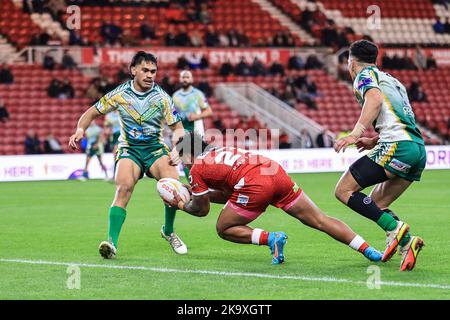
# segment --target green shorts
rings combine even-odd
[[[378,143],[375,148],[371,151],[367,155],[371,160],[382,166],[387,170],[400,177],[410,181],[420,181],[421,176],[426,164],[426,153],[424,145],[419,144],[411,141],[399,141],[397,142]]]
[[[119,131],[115,133],[113,133],[110,137],[110,144],[112,147],[115,146],[118,142],[119,137],[120,135],[120,131]]]
[[[144,173],[151,178],[153,177],[149,174],[149,170],[156,160],[163,156],[168,155],[170,150],[166,145],[161,143],[154,144],[145,146],[139,146],[119,147],[116,153],[115,166],[119,160],[125,158],[130,159],[138,165],[141,170],[140,178],[143,178]]]
[[[88,157],[99,156],[101,156],[104,152],[104,148],[103,144],[98,144],[94,147],[95,146],[90,146],[86,149],[86,153]]]

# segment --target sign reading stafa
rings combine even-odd
[[[203,48],[195,49],[159,47],[153,47],[151,48],[105,48],[99,49],[100,61],[103,63],[114,64],[129,63],[136,52],[144,49],[153,53],[158,57],[158,62],[165,64],[173,64],[177,63],[178,59],[183,56],[187,58],[195,57],[199,58],[204,55],[208,60],[210,64],[215,65],[221,64],[229,61],[233,64],[238,63],[242,57],[248,62],[252,63],[255,57],[259,59],[264,64],[272,63],[276,61],[286,65],[293,50],[287,49],[280,49],[262,48],[256,49],[252,48],[242,49],[238,48],[232,49],[210,48]]]
[[[18,156],[0,156],[0,181],[22,181],[45,180],[56,180],[77,179],[81,175],[85,160],[85,155],[81,154],[68,154],[66,155],[40,155]],[[277,150],[260,150],[255,151],[276,161],[282,165],[288,173],[336,172],[341,172],[345,170],[356,160],[362,156],[356,149],[348,148],[344,154],[337,154],[331,149],[299,149]],[[427,163],[426,170],[439,169],[450,169],[450,146],[427,146]],[[103,179],[104,176],[98,162],[94,159],[91,163],[89,169],[89,177],[93,179]],[[110,177],[113,173],[113,158],[112,154],[104,154],[103,160],[109,172]],[[183,175],[183,171],[179,170],[180,175]]]

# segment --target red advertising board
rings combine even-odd
[[[99,50],[100,59],[101,63],[110,63],[115,64],[128,63],[136,52],[140,50],[145,50],[154,54],[158,57],[158,61],[163,64],[175,64],[182,55],[189,57],[194,55],[200,57],[205,54],[210,64],[214,65],[221,64],[229,60],[233,64],[238,63],[242,56],[248,62],[252,62],[256,56],[262,63],[267,64],[278,61],[284,64],[288,62],[292,50],[288,49],[254,48],[235,48],[231,49],[217,48],[179,48],[157,47],[151,48],[103,48]]]

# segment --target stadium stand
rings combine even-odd
[[[23,141],[27,130],[34,130],[42,140],[51,132],[61,141],[65,152],[69,152],[66,141],[72,133],[79,115],[93,102],[86,96],[86,91],[93,77],[78,70],[62,70],[58,67],[53,70],[47,70],[36,64],[11,64],[10,68],[14,76],[13,84],[0,84],[0,96],[8,107],[11,120],[0,124],[0,154],[24,154]],[[313,97],[316,108],[308,107],[306,103],[295,101],[292,107],[337,134],[342,131],[350,130],[359,117],[360,109],[355,100],[349,83],[336,79],[326,68],[312,69],[288,70],[287,64],[282,67],[286,70],[285,75],[275,74],[240,76],[233,74],[225,77],[220,75],[220,65],[213,65],[206,69],[193,70],[194,78],[206,82],[213,88],[219,82],[253,82],[281,98],[285,92],[287,80],[307,75],[316,83],[318,94]],[[432,25],[437,18],[444,19],[449,11],[440,5],[433,5],[431,1],[407,1],[411,9],[406,12],[398,9],[405,5],[405,0],[383,2],[383,31],[373,38],[385,44],[404,44],[413,43],[450,45],[450,35],[441,35],[434,32]],[[146,46],[163,45],[165,33],[172,28],[178,29],[180,25],[169,21],[174,16],[167,13],[171,6],[154,5],[154,1],[144,2],[147,6],[113,6],[85,5],[81,8],[83,25],[80,36],[88,38],[90,43],[101,43],[103,39],[100,32],[103,21],[111,21],[130,33],[132,37],[139,38],[139,29],[144,19],[152,26],[158,26],[155,39],[138,41]],[[438,144],[450,138],[450,107],[446,102],[449,98],[448,84],[450,80],[450,67],[441,66],[428,70],[387,70],[409,87],[413,78],[419,79],[427,96],[427,101],[413,103],[417,121],[435,135],[425,136],[427,144]],[[251,45],[259,45],[262,38],[271,43],[273,35],[289,31],[251,0],[213,1],[208,9],[214,29],[222,32],[235,29],[247,36]],[[46,32],[52,37],[62,39],[67,36],[67,32],[58,32],[62,26],[49,15],[23,12],[18,3],[8,0],[3,2],[0,14],[0,33],[19,49],[25,47],[35,38]],[[368,1],[347,1],[323,0],[316,3],[317,9],[313,16],[314,23],[310,31],[320,42],[322,29],[327,26],[327,18],[331,18],[337,26],[350,27],[360,34],[348,34],[350,42],[359,38],[366,32],[358,21],[365,18]],[[217,117],[205,120],[205,128],[215,127],[219,118],[224,129],[244,126],[247,120],[212,96],[208,99]],[[63,79],[70,78],[75,90],[75,97],[71,99],[48,98],[47,88],[52,79]],[[303,27],[302,17],[307,1],[273,0],[270,1]],[[174,83],[178,82],[179,70],[175,64],[161,64],[157,82],[166,76]],[[122,65],[100,65],[100,75],[118,81],[116,77]],[[188,31],[196,30],[203,36],[208,26],[198,21],[185,23]],[[301,45],[301,39],[295,38],[296,46]],[[372,129],[367,135],[375,134]],[[24,134],[17,136],[18,130]]]

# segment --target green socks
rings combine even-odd
[[[118,247],[118,240],[121,229],[126,217],[126,210],[123,208],[116,206],[112,206],[109,210],[109,224],[108,237],[109,241],[113,243],[116,248]]]
[[[394,230],[397,226],[397,221],[391,214],[384,212],[380,218],[377,222],[378,225],[385,231],[390,231]],[[400,246],[404,246],[409,242],[410,238],[411,237],[409,232],[406,233],[406,234],[400,242],[399,244]]]
[[[165,205],[165,219],[164,232],[166,236],[169,236],[174,230],[174,222],[176,214],[176,208],[172,208]]]
[[[385,212],[384,212],[377,222],[378,225],[385,231],[390,231],[394,230],[397,226],[397,221],[394,217],[389,214]]]
[[[188,182],[189,183],[190,183],[189,178],[190,174],[190,170],[185,166],[183,166],[183,170],[185,174],[186,179]]]

